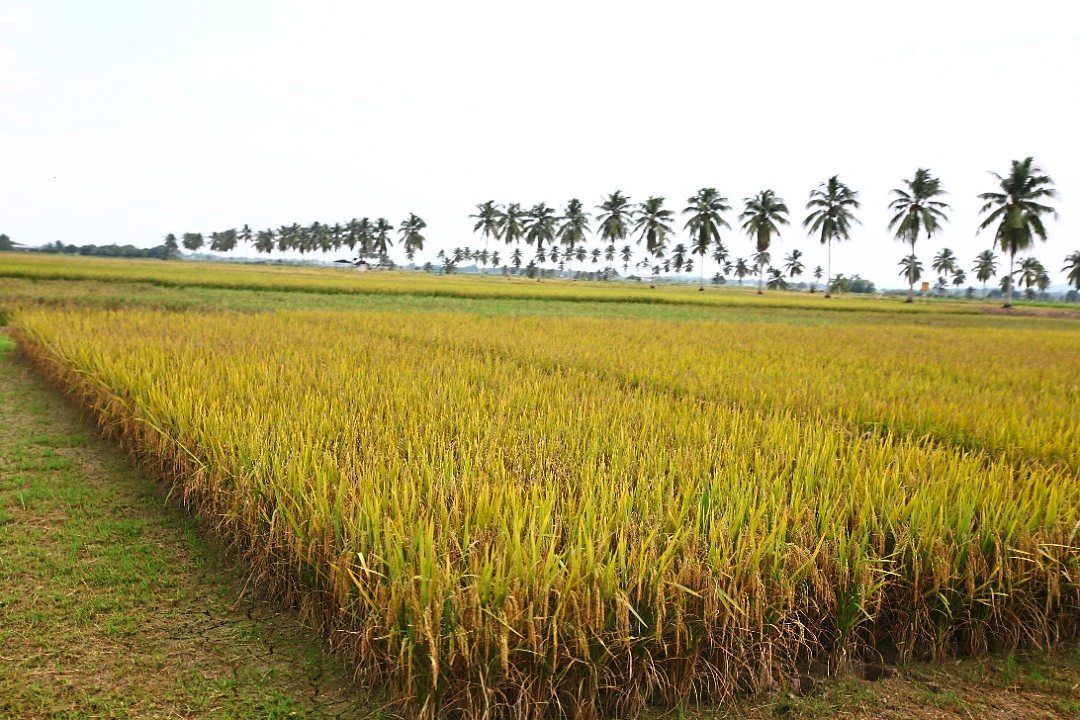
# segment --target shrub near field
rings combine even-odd
[[[636,710],[645,702],[669,706],[690,697],[724,700],[737,690],[765,687],[812,657],[844,658],[888,646],[907,656],[939,656],[1021,644],[1048,645],[1077,633],[1080,616],[1080,483],[1067,455],[1058,458],[1059,428],[1075,433],[1074,417],[1034,426],[1023,456],[962,450],[902,433],[852,431],[840,409],[876,392],[871,381],[820,409],[802,393],[791,408],[753,383],[739,399],[737,384],[714,395],[655,378],[657,350],[629,332],[612,332],[604,321],[549,319],[506,325],[508,347],[486,349],[479,338],[496,327],[453,316],[290,312],[263,314],[21,310],[13,325],[24,352],[96,412],[102,426],[160,469],[248,555],[257,580],[299,602],[367,679],[388,685],[420,712],[530,716]],[[924,400],[979,440],[978,412],[956,412],[966,401],[978,407],[983,388],[958,370],[964,363],[924,356]],[[676,377],[704,353],[677,330],[649,327]],[[958,352],[977,361],[992,350],[1017,358],[1030,336],[997,337],[996,349],[960,336]],[[741,352],[770,350],[768,337],[750,332],[745,346],[711,351],[712,365],[739,367]],[[1015,402],[1038,404],[1053,392],[1054,373],[1015,386]],[[837,389],[818,364],[790,368],[795,384]],[[875,337],[876,345],[905,343],[911,330],[898,328]],[[876,360],[902,378],[911,369],[885,351]],[[792,335],[797,347],[820,342],[818,335]],[[562,335],[569,330],[583,341],[579,355]],[[556,364],[537,351],[551,337]],[[612,358],[585,350],[610,342]],[[1040,435],[1051,453],[1040,459]]]

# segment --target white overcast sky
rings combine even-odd
[[[979,192],[992,188],[988,170],[1006,171],[1010,159],[1033,155],[1058,183],[1060,218],[1049,225],[1051,240],[1035,251],[1059,283],[1064,256],[1080,246],[1080,2],[866,2],[323,2],[0,0],[0,230],[20,242],[158,244],[164,233],[385,216],[396,223],[412,211],[428,220],[429,251],[477,243],[467,216],[483,200],[562,203],[575,195],[591,206],[616,187],[637,199],[659,193],[679,210],[699,186],[715,186],[735,202],[767,186],[782,194],[800,220],[808,190],[834,172],[861,192],[863,226],[834,255],[834,270],[900,286],[897,262],[905,252],[886,230],[888,190],[923,165],[941,176],[955,208],[948,229],[918,251],[925,262],[944,245],[956,251],[965,265],[992,240],[975,234]],[[784,232],[774,254],[798,247],[823,265],[824,253],[796,224]],[[750,253],[749,240],[729,233],[727,244],[738,256]]]

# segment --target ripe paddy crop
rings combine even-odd
[[[946,333],[942,328],[883,327],[861,336],[845,326],[777,330],[768,323],[617,321],[582,318],[486,318],[434,313],[277,312],[263,313],[24,309],[15,314],[13,330],[25,354],[93,411],[101,425],[170,482],[177,496],[216,521],[221,533],[249,558],[255,580],[301,606],[366,681],[385,686],[418,714],[534,716],[636,711],[645,703],[669,706],[691,698],[722,701],[735,692],[769,686],[814,659],[837,661],[890,649],[902,656],[944,656],[1018,645],[1046,646],[1077,635],[1080,616],[1080,482],[1077,467],[1077,332]]]
[[[378,272],[359,273],[351,269],[304,266],[285,266],[258,264],[67,257],[18,253],[0,253],[0,278],[35,280],[143,283],[166,287],[187,287],[317,293],[329,295],[374,295],[612,303],[722,308],[749,306],[888,313],[892,314],[981,313],[978,303],[937,298],[932,304],[903,305],[896,297],[883,301],[870,297],[849,296],[825,300],[821,294],[772,292],[759,297],[751,289],[729,286],[700,294],[696,286],[683,283],[662,284],[655,288],[639,282],[536,281],[519,276],[483,275],[439,275],[426,273]]]

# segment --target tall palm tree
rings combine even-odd
[[[800,275],[804,272],[805,267],[801,260],[803,252],[797,249],[793,249],[791,253],[784,259],[784,270],[790,277],[794,278]]]
[[[520,271],[523,261],[523,256],[520,247],[516,247],[511,254],[511,263],[515,270]]]
[[[248,244],[252,243],[254,237],[254,233],[251,229],[248,224],[244,224],[238,234],[238,237],[241,242]]]
[[[165,250],[165,259],[172,259],[178,254],[179,244],[175,234],[169,232],[164,239],[163,243]],[[5,234],[0,234],[0,249],[11,249],[10,238]]]
[[[947,218],[948,204],[937,199],[945,194],[939,179],[932,176],[928,169],[918,168],[912,180],[902,180],[904,187],[892,189],[891,194],[895,196],[888,208],[897,212],[889,223],[889,229],[895,231],[896,238],[911,244],[911,255],[915,256],[915,244],[919,236],[925,232],[928,241]],[[906,302],[910,303],[914,301],[914,282],[908,274],[909,290]]]
[[[1065,260],[1066,264],[1061,270],[1066,273],[1067,282],[1080,290],[1080,251],[1075,251],[1068,255]]]
[[[492,238],[497,241],[501,239],[502,228],[504,220],[504,214],[495,201],[489,201],[476,205],[477,212],[469,217],[476,220],[473,231],[480,233],[484,241],[484,248],[486,251],[488,239]]]
[[[204,238],[202,233],[189,233],[191,232],[182,234],[182,244],[184,248],[192,252],[199,250],[204,245]]]
[[[802,225],[813,234],[817,234],[821,243],[827,245],[827,286],[825,297],[831,297],[828,283],[831,276],[831,242],[835,240],[849,240],[852,223],[859,223],[853,212],[860,207],[858,192],[852,190],[834,175],[810,192],[806,208],[809,212]]]
[[[275,244],[274,230],[270,229],[258,231],[254,242],[254,247],[257,252],[269,254],[274,250]]]
[[[358,254],[362,260],[375,254],[374,249],[374,228],[370,220],[366,217],[359,219],[356,225],[357,241],[359,248]]]
[[[754,266],[759,268],[762,273],[770,266],[771,260],[771,253],[767,250],[761,250],[763,251],[758,251],[753,254],[752,258]]]
[[[566,247],[572,249],[585,244],[587,235],[590,231],[590,215],[585,210],[580,200],[574,198],[569,200],[562,216],[558,220],[559,224],[557,232],[558,241]]]
[[[555,236],[556,218],[554,209],[541,202],[531,208],[524,220],[523,227],[525,242],[531,245],[535,244],[538,250],[546,244],[552,243]]]
[[[407,259],[412,262],[417,251],[422,251],[425,240],[422,231],[427,227],[425,221],[414,213],[410,213],[407,219],[402,222],[399,228],[399,232],[406,255]]]
[[[671,225],[674,215],[672,211],[664,208],[664,198],[660,196],[652,196],[637,206],[633,231],[638,234],[638,243],[644,242],[647,253],[658,259],[662,257],[668,238],[674,232]]]
[[[730,270],[729,253],[727,247],[718,238],[714,245],[712,253],[712,258],[716,263],[722,267],[723,274],[727,274]]]
[[[779,236],[779,225],[788,225],[788,208],[782,198],[778,197],[772,190],[766,189],[754,196],[744,199],[744,209],[739,218],[742,222],[742,228],[751,239],[755,240],[758,254],[767,252],[774,236]],[[763,293],[765,266],[760,264],[758,295]]]
[[[704,291],[704,257],[715,244],[718,248],[723,249],[720,239],[720,228],[724,227],[730,229],[730,225],[723,216],[724,212],[729,212],[731,208],[726,197],[722,196],[715,188],[707,187],[701,189],[687,200],[688,204],[681,214],[690,216],[683,228],[688,231],[692,239],[692,253],[700,256],[700,264],[699,291]]]
[[[380,262],[384,262],[388,257],[389,249],[393,244],[390,234],[394,229],[391,223],[384,218],[379,217],[376,221],[373,230],[373,250],[378,255]]]
[[[1009,272],[1011,277],[1016,253],[1031,248],[1036,238],[1045,242],[1047,235],[1042,218],[1045,214],[1057,217],[1054,208],[1043,202],[1056,197],[1052,179],[1035,164],[1034,158],[1029,156],[1023,160],[1013,160],[1008,174],[1004,176],[991,172],[998,182],[999,190],[980,194],[978,198],[985,203],[979,211],[986,215],[979,227],[979,231],[995,225],[995,242],[1003,251],[1008,253],[1010,261]],[[1006,289],[1005,308],[1011,307],[1012,286]]]
[[[681,272],[686,264],[687,258],[687,250],[686,246],[679,242],[673,249],[672,260],[672,264],[676,272]]]
[[[617,190],[605,197],[601,204],[597,206],[598,213],[596,219],[601,240],[608,243],[617,243],[625,240],[629,235],[633,212],[630,199]]]
[[[975,263],[972,269],[976,275],[976,279],[982,283],[984,295],[986,294],[986,285],[987,281],[995,276],[997,271],[997,260],[993,250],[984,250],[976,256]]]
[[[510,203],[507,206],[502,219],[501,228],[502,238],[506,245],[513,245],[521,242],[523,235],[523,225],[525,217],[525,213],[522,209],[519,203]]]
[[[774,268],[769,268],[769,278],[767,282],[768,289],[784,290],[788,289],[788,284],[784,277],[783,273],[780,269]]]
[[[923,266],[914,253],[902,259],[899,264],[901,268],[900,276],[908,280],[910,288],[921,278]]]
[[[744,278],[751,273],[751,270],[745,259],[741,258],[736,258],[734,269],[734,274],[738,279],[738,283],[741,287]]]
[[[623,264],[624,270],[624,274],[628,272],[628,268],[633,256],[631,245],[624,245],[619,254]]]
[[[1036,285],[1041,272],[1045,272],[1044,268],[1036,258],[1032,257],[1028,257],[1021,260],[1019,268],[1015,271],[1015,275],[1018,276],[1017,283],[1019,286],[1027,288],[1029,297],[1032,293],[1031,288]]]
[[[939,274],[939,276],[944,276],[948,274],[954,274],[958,268],[957,259],[954,253],[948,248],[943,248],[934,258],[931,266],[933,270]]]

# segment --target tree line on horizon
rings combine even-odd
[[[710,256],[726,273],[733,270],[740,280],[754,268],[758,275],[758,293],[766,287],[784,288],[786,277],[795,277],[803,272],[799,249],[786,256],[782,268],[771,267],[770,247],[790,220],[788,204],[770,188],[744,199],[736,221],[754,246],[749,265],[743,257],[732,260],[720,234],[733,228],[726,215],[733,210],[727,197],[708,186],[686,200],[684,231],[690,235],[690,245],[675,244],[670,260],[666,256],[669,240],[675,236],[675,212],[665,207],[664,196],[651,196],[637,204],[618,190],[606,196],[596,208],[596,233],[603,248],[585,252],[585,256],[621,257],[626,271],[634,250],[629,244],[618,245],[633,237],[646,253],[636,267],[650,268],[655,276],[672,268],[677,271],[692,270],[696,254],[701,272],[699,289],[704,289],[704,262]],[[1030,157],[1013,161],[1007,174],[992,173],[998,187],[977,197],[983,202],[977,234],[993,228],[993,247],[999,248],[1009,257],[1009,269],[1002,282],[1006,308],[1011,305],[1014,277],[1021,286],[1047,288],[1050,274],[1036,258],[1024,258],[1019,269],[1014,267],[1017,254],[1032,249],[1036,240],[1047,240],[1043,217],[1057,213],[1047,202],[1057,196],[1051,179]],[[561,245],[563,261],[583,257],[577,248],[586,242],[593,218],[578,199],[570,199],[561,215],[542,201],[526,210],[520,203],[498,204],[492,200],[476,206],[474,231],[486,240],[534,246],[540,263]],[[922,167],[890,192],[889,209],[894,213],[888,224],[896,239],[909,244],[912,251],[899,262],[901,277],[908,281],[908,302],[914,302],[914,284],[922,278],[923,264],[916,254],[916,244],[923,235],[929,241],[947,219],[950,206],[941,198],[946,194],[940,179]],[[859,193],[833,175],[810,192],[802,227],[827,247],[826,298],[839,284],[831,272],[832,243],[849,240],[852,227],[860,223],[855,214],[860,207]],[[937,290],[964,283],[966,275],[950,250],[942,249],[931,266],[938,272]],[[994,250],[986,250],[977,257],[972,271],[983,284],[998,273]],[[1080,251],[1068,255],[1064,269],[1070,283],[1080,288]],[[821,278],[820,266],[813,273]]]
[[[387,219],[381,217],[373,221],[365,217],[344,223],[326,224],[316,221],[309,225],[294,224],[254,231],[246,224],[239,229],[232,228],[210,233],[184,232],[179,239],[172,232],[166,236],[163,245],[170,253],[178,253],[181,246],[192,253],[205,247],[213,252],[230,252],[243,243],[251,245],[256,252],[263,253],[294,251],[301,253],[337,251],[346,248],[357,253],[357,260],[375,259],[388,260],[390,249],[393,245],[395,228]],[[411,262],[417,253],[424,249],[426,222],[413,212],[395,230],[407,257]]]
[[[670,244],[676,236],[676,215],[663,196],[651,196],[637,203],[618,190],[606,195],[592,214],[578,198],[570,199],[561,211],[543,201],[526,209],[522,204],[489,201],[476,205],[474,231],[482,237],[486,247],[471,256],[485,269],[498,252],[488,253],[488,240],[512,246],[505,267],[534,273],[549,262],[560,270],[573,263],[607,263],[601,277],[608,277],[619,263],[627,274],[631,265],[656,277],[668,272],[699,272],[699,289],[704,289],[706,259],[716,262],[720,279],[732,274],[739,280],[756,273],[759,294],[766,288],[784,289],[805,271],[802,250],[794,249],[774,267],[770,248],[791,220],[787,202],[769,188],[744,199],[734,220],[753,245],[749,257],[732,257],[721,235],[734,230],[729,218],[734,206],[716,188],[704,187],[691,196],[681,213],[690,242]],[[1045,290],[1051,280],[1045,266],[1033,257],[1024,258],[1016,269],[1016,256],[1048,238],[1043,218],[1057,215],[1050,203],[1057,195],[1052,179],[1030,157],[1013,161],[1007,174],[993,173],[995,188],[977,196],[983,202],[976,234],[993,230],[993,247],[978,254],[971,271],[983,285],[998,274],[996,248],[1008,255],[1008,271],[1002,275],[1001,290],[1010,307],[1014,285]],[[395,232],[410,263],[424,247],[426,222],[413,212],[395,228],[388,220],[362,218],[334,224],[287,225],[255,231],[247,225],[208,234],[193,232],[165,236],[165,256],[176,255],[181,247],[194,253],[205,247],[214,252],[230,252],[244,242],[265,255],[276,251],[329,252],[347,248],[356,253],[356,262],[373,258],[388,264]],[[897,239],[909,245],[911,252],[899,261],[900,276],[908,282],[907,302],[913,302],[915,284],[923,277],[924,265],[915,252],[919,239],[930,241],[948,219],[950,209],[941,180],[928,169],[921,168],[891,191],[889,228]],[[859,194],[834,174],[809,192],[802,228],[827,248],[826,267],[810,270],[812,292],[823,276],[826,298],[853,280],[831,272],[832,244],[849,240],[861,205]],[[962,286],[968,276],[953,253],[945,247],[934,257],[930,267],[938,274],[936,290]],[[1080,253],[1068,254],[1064,269],[1069,283],[1080,289]],[[449,253],[440,249],[438,256],[447,272],[463,259],[462,248]],[[520,245],[531,246],[534,255],[526,261]],[[595,234],[600,246],[589,248],[589,238]],[[639,258],[635,244],[645,252]]]

